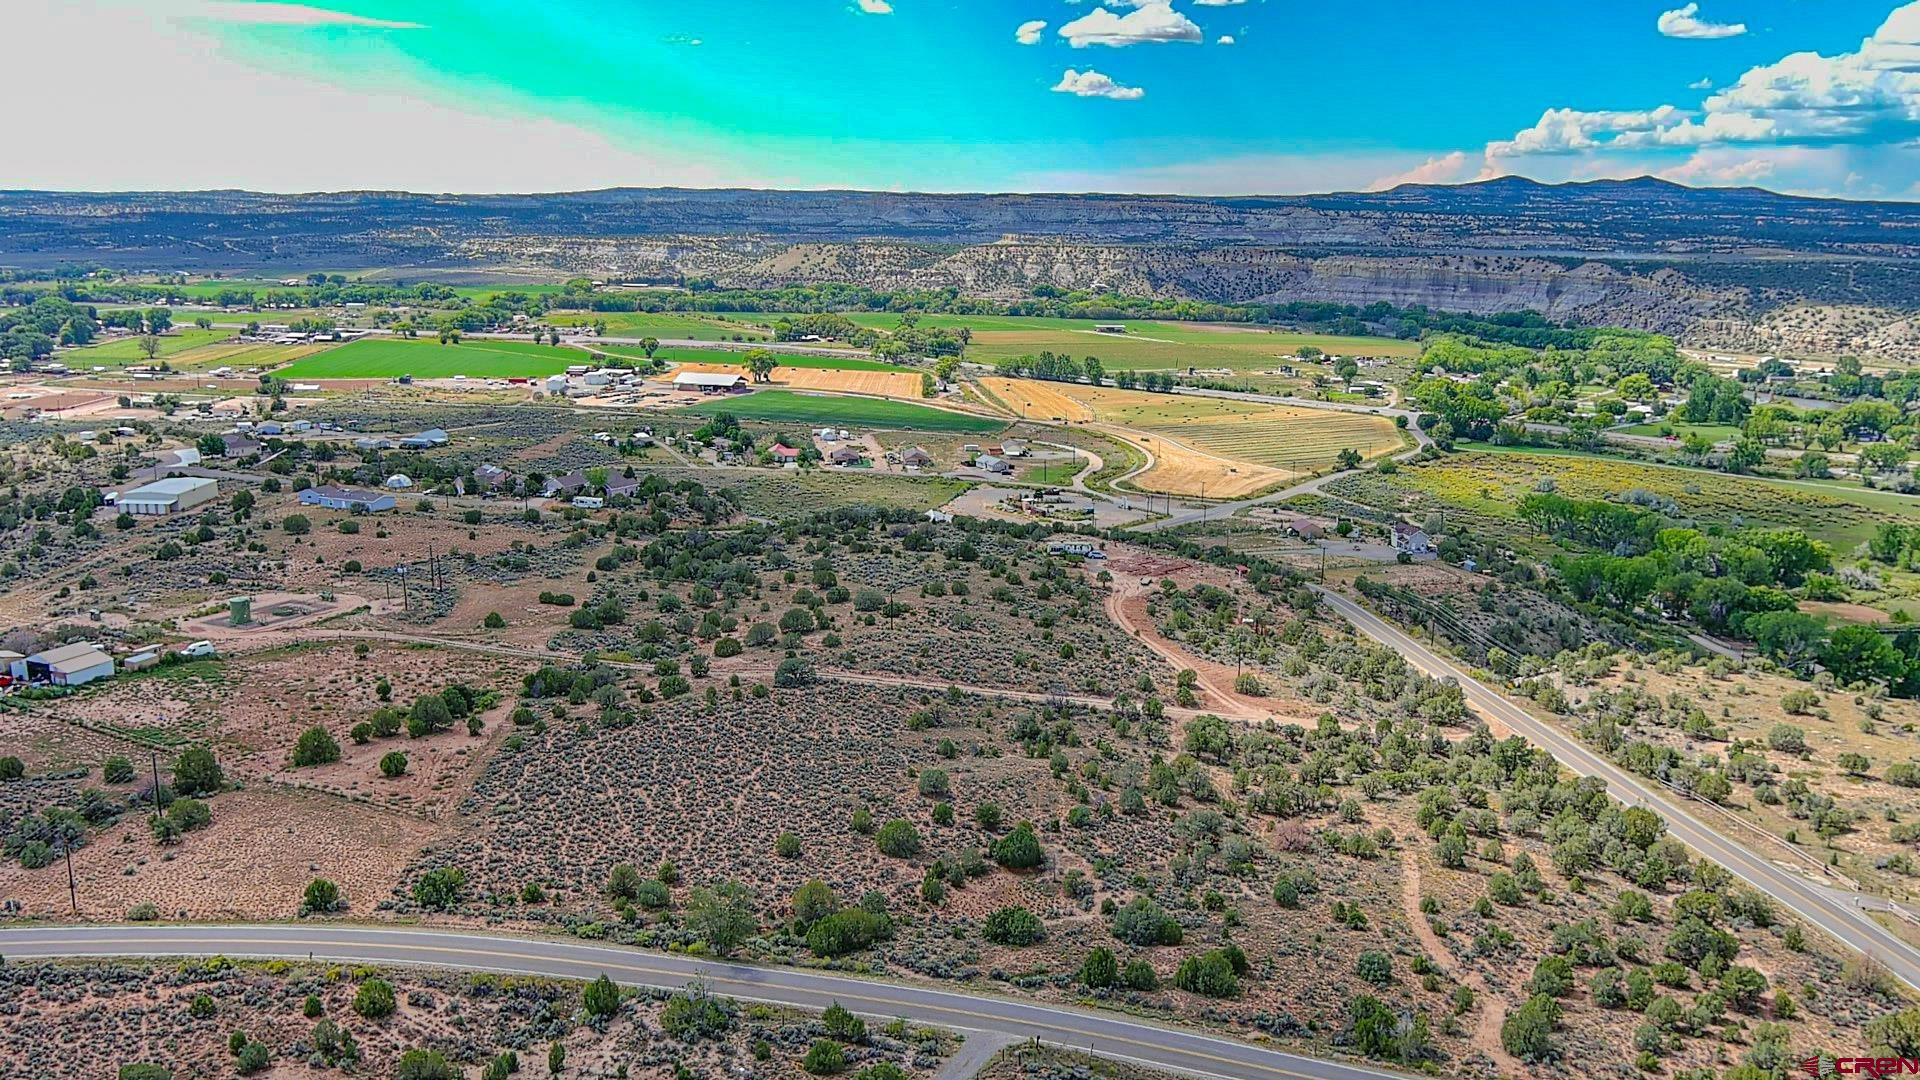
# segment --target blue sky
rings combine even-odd
[[[1920,3],[1885,0],[1610,0],[1606,2],[1230,0],[315,0],[310,4],[239,0],[30,0],[14,29],[91,43],[78,80],[71,50],[34,50],[15,81],[63,86],[63,109],[19,122],[0,165],[0,186],[108,188],[233,187],[294,190],[376,187],[486,192],[664,184],[952,190],[1077,190],[1274,193],[1379,187],[1403,180],[1459,181],[1512,172],[1552,180],[1653,173],[1699,184],[1754,183],[1787,191],[1920,199]],[[139,117],[108,139],[77,142],[60,126],[67,117]]]

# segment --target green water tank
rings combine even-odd
[[[251,623],[251,596],[238,596],[232,598],[228,601],[230,609],[230,625],[245,625]]]

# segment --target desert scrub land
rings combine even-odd
[[[134,1080],[242,1075],[404,1075],[421,1080],[450,1080],[475,1075],[782,1078],[794,1076],[816,1042],[838,1046],[846,1075],[877,1080],[930,1075],[955,1044],[949,1035],[897,1024],[874,1026],[737,1002],[689,987],[672,993],[523,977],[276,962],[242,964],[217,957],[178,963],[12,963],[0,969],[0,1038],[21,1076],[121,1077]],[[160,1071],[122,1071],[144,1063]]]
[[[424,852],[386,906],[398,912],[541,921],[595,939],[968,982],[1206,1022],[1307,1047],[1470,1076],[1543,1069],[1558,1061],[1613,1060],[1648,1069],[1772,1068],[1792,1047],[1860,1044],[1868,1023],[1905,1003],[1873,968],[1842,955],[1667,837],[1656,815],[1615,805],[1596,784],[1568,779],[1544,752],[1467,724],[1456,688],[1420,678],[1392,653],[1360,645],[1264,570],[1240,588],[1281,590],[1294,614],[1274,671],[1333,709],[1311,722],[1238,723],[1207,715],[1169,721],[1155,699],[1126,700],[1109,709],[999,701],[986,694],[817,682],[793,666],[766,692],[747,686],[635,708],[629,698],[577,693],[576,677],[619,686],[613,669],[543,672],[528,682],[519,748],[496,757],[463,810],[467,827]],[[1164,597],[1174,630],[1180,613],[1208,607],[1199,586]]]
[[[1717,804],[1896,899],[1914,897],[1920,869],[1920,826],[1920,706],[1910,699],[1888,698],[1881,689],[1839,688],[1824,674],[1809,684],[1760,660],[1738,665],[1723,660],[1701,663],[1671,652],[1650,656],[1592,648],[1562,653],[1527,684],[1536,704],[1555,712],[1571,730],[1632,768]]]

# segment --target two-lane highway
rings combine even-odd
[[[1670,833],[1843,944],[1874,959],[1907,984],[1920,989],[1920,952],[1884,928],[1862,910],[1861,902],[1767,859],[1764,855],[1729,838],[1696,818],[1687,807],[1660,787],[1625,770],[1552,725],[1537,718],[1395,626],[1342,595],[1315,584],[1314,590],[1356,629],[1397,652],[1429,676],[1451,678],[1459,682],[1469,703],[1478,711],[1551,753],[1559,762],[1578,774],[1603,778],[1615,799],[1656,810],[1666,819]]]
[[[677,989],[699,979],[726,996],[819,1012],[835,1003],[879,1020],[900,1017],[963,1032],[978,1032],[1014,1042],[1030,1039],[1161,1069],[1238,1080],[1399,1080],[1395,1073],[1289,1054],[1260,1045],[1089,1009],[792,968],[755,966],[569,940],[333,923],[249,925],[159,925],[23,926],[0,928],[0,955],[12,960],[31,958],[221,956],[415,966],[589,980],[603,974],[622,984]]]

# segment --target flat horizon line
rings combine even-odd
[[[963,190],[947,191],[846,187],[794,187],[642,185],[536,191],[428,191],[376,187],[288,191],[248,188],[143,188],[109,189],[0,188],[0,197],[25,195],[106,197],[243,195],[290,198],[385,196],[439,199],[519,198],[524,199],[580,197],[635,192],[648,193],[877,196],[937,199],[1050,198],[1178,200],[1204,202],[1242,202],[1343,197],[1381,197],[1408,192],[1452,192],[1499,186],[1557,191],[1607,187],[1632,187],[1673,190],[1699,194],[1758,194],[1780,199],[1860,205],[1920,206],[1920,199],[1874,198],[1797,194],[1754,185],[1694,186],[1642,173],[1631,177],[1546,182],[1515,174],[1455,183],[1404,183],[1381,189],[1339,189],[1285,193],[1200,194],[1181,192],[1074,190]]]

